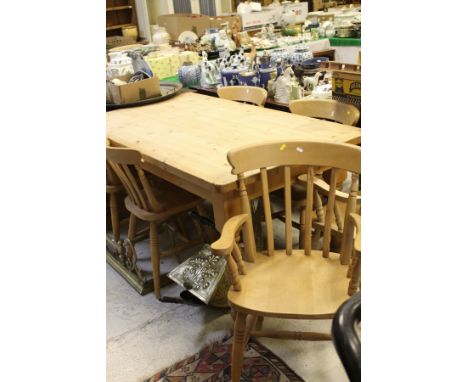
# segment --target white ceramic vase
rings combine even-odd
[[[165,45],[169,44],[170,39],[170,35],[169,34],[164,27],[161,27],[157,25],[153,25],[152,28],[152,33],[153,31],[152,38],[152,43],[158,46]]]

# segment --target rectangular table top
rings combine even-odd
[[[230,149],[250,144],[281,140],[288,141],[299,139],[322,140],[359,144],[361,132],[359,128],[235,102],[194,93],[187,92],[178,95],[168,100],[144,106],[116,110],[107,112],[107,136],[113,144],[139,150],[145,160],[156,166],[177,176],[186,178],[203,187],[219,190],[235,183],[237,177],[231,174],[231,167],[227,161],[227,154]]]

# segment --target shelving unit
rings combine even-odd
[[[134,0],[106,0],[106,37],[122,35],[122,27],[137,26],[137,18]]]

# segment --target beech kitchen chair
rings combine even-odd
[[[307,99],[296,100],[291,101],[289,107],[291,112],[295,114],[316,118],[324,119],[339,123],[356,126],[360,117],[360,113],[359,109],[352,105],[333,100]],[[299,180],[298,184],[293,186],[293,206],[300,209],[300,240],[303,241],[305,210],[305,191],[303,187],[305,178],[303,175]],[[314,208],[318,216],[318,226],[314,226],[314,229],[321,230],[320,223],[323,223],[322,201],[322,197],[328,193],[329,187],[327,183],[321,178],[323,174],[319,173],[315,180],[316,192],[314,196]],[[339,242],[344,226],[339,205],[335,204],[334,211],[336,224],[333,225],[332,234]],[[347,171],[337,171],[336,178],[337,186],[336,197],[337,201],[347,204],[348,194],[340,191],[339,189],[347,177]],[[317,248],[320,235],[317,233],[312,247]],[[359,195],[357,200],[361,201]],[[328,174],[324,174],[326,179]]]
[[[297,114],[310,117],[324,119],[343,124],[355,126],[358,122],[360,117],[360,111],[355,106],[334,100],[328,99],[300,99],[291,101],[289,105],[290,110],[293,114]]]
[[[234,101],[250,103],[263,107],[266,101],[268,92],[264,89],[259,87],[247,86],[228,86],[224,87],[218,88],[217,93],[220,98]]]
[[[106,193],[109,194],[109,206],[111,221],[111,226],[113,235],[113,239],[117,245],[121,238],[120,220],[119,211],[118,194],[124,190],[118,178],[108,163],[106,161]]]
[[[201,207],[199,213],[203,213],[202,201],[199,197],[169,183],[158,179],[157,186],[152,185],[151,179],[142,167],[142,158],[140,152],[131,149],[111,147],[107,146],[106,151],[106,158],[110,167],[119,179],[125,189],[127,195],[124,201],[125,206],[130,213],[128,233],[128,240],[133,240],[135,236],[137,219],[149,222],[149,229],[151,260],[153,274],[154,292],[156,297],[161,300],[160,283],[160,257],[172,255],[193,245],[199,244],[204,240],[191,240],[181,232],[176,233],[182,239],[183,243],[170,250],[163,252],[159,250],[157,229],[159,224],[178,217],[192,209]]]
[[[228,154],[228,160],[238,178],[242,214],[230,218],[224,225],[220,239],[210,245],[215,255],[225,257],[227,261],[227,276],[231,283],[227,297],[235,318],[232,358],[232,382],[240,381],[244,348],[250,336],[303,340],[331,340],[331,333],[290,332],[261,331],[264,317],[273,317],[295,319],[317,319],[332,318],[340,305],[347,300],[352,289],[347,276],[353,247],[350,243],[341,255],[330,251],[330,246],[332,215],[335,201],[336,175],[337,169],[343,169],[359,175],[361,164],[359,146],[327,142],[297,141],[281,142],[253,145],[231,150]],[[323,250],[312,250],[312,201],[314,193],[314,168],[331,168],[331,179],[325,216]],[[286,219],[285,230],[285,250],[275,249],[267,168],[283,166],[284,178],[284,194]],[[292,227],[291,172],[296,165],[307,169],[307,180],[305,218],[305,234],[302,249],[293,249]],[[267,253],[256,252],[249,199],[245,183],[245,172],[260,171],[267,239]],[[354,235],[351,224],[347,224],[348,230],[345,237],[352,242]],[[242,229],[243,253],[236,239]],[[351,192],[349,214],[355,213],[351,202],[356,198]],[[351,273],[359,271],[357,265]]]

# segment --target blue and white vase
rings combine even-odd
[[[178,70],[178,74],[179,80],[185,87],[198,85],[200,83],[201,75],[201,69],[198,64],[193,64],[190,62],[185,62]]]
[[[288,50],[284,48],[277,48],[279,49],[274,49],[270,54],[270,63],[271,65],[276,67],[276,64],[279,59],[283,65],[284,64],[287,63],[290,58],[290,54]]]
[[[296,66],[302,64],[302,62],[311,58],[313,58],[313,55],[306,46],[300,46],[302,47],[297,47],[292,54],[291,53],[290,60],[291,64]]]

